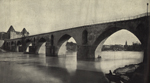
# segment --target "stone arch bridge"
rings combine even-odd
[[[32,44],[32,46],[30,46],[29,51],[30,53],[37,54],[39,50],[39,49],[44,42],[46,42],[46,55],[49,56],[57,56],[58,52],[59,49],[62,44],[71,37],[73,37],[77,44],[77,58],[95,58],[95,51],[97,47],[100,43],[101,46],[105,40],[112,34],[119,30],[124,29],[125,29],[133,33],[140,41],[142,45],[144,50],[148,49],[147,48],[148,40],[148,35],[149,27],[148,29],[149,24],[148,22],[149,14],[144,14],[128,19],[120,20],[118,21],[108,22],[96,24],[89,25],[72,28],[68,29],[62,30],[46,33],[34,35],[29,36],[20,38],[12,39],[5,40],[4,44],[3,45],[3,49],[10,51],[19,52],[26,52],[27,47],[29,47],[29,44]]]

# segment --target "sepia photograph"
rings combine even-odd
[[[150,83],[150,17],[150,5],[149,7],[150,0],[0,0],[0,83]]]

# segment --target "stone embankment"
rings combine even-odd
[[[117,69],[113,71],[113,74],[110,69],[110,73],[109,74],[105,74],[105,75],[108,79],[110,82],[121,83],[143,83],[144,77],[143,79],[144,75],[144,66],[141,62],[140,64],[135,64],[127,65],[121,68],[117,68]]]

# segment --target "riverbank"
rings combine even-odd
[[[134,64],[123,66],[125,67],[117,68],[117,69],[113,71],[113,72],[112,74],[111,70],[109,74],[106,74],[106,76],[110,82],[111,81],[118,83],[122,83],[120,82],[125,83],[143,83],[144,77],[144,64],[142,63],[138,63],[140,64]]]

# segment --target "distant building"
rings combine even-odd
[[[29,36],[29,32],[24,28],[23,29],[21,32],[15,31],[16,30],[12,27],[14,26],[10,26],[10,27],[7,32],[0,32],[0,40],[9,39],[19,38],[22,37]]]
[[[122,45],[112,45],[113,52],[114,51],[123,51],[124,50],[124,46]]]
[[[130,51],[142,51],[143,49],[141,44],[139,43],[134,43],[133,41],[133,44],[129,46],[128,46],[127,50]]]
[[[77,47],[76,43],[71,42],[67,42],[66,45],[67,52],[68,51],[77,51]]]
[[[129,46],[128,45],[126,40],[124,47],[124,50],[127,50]]]
[[[132,45],[128,45],[126,40],[125,45],[103,45],[102,50],[103,51],[142,51],[143,49],[142,50],[142,45],[139,43],[134,43],[134,41]]]
[[[108,50],[112,50],[111,45],[103,45],[102,50],[103,51]]]
[[[124,50],[124,46],[122,45],[103,45],[102,50],[103,51],[123,51]]]

